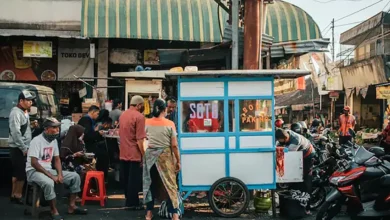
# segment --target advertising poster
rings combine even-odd
[[[88,77],[92,79],[82,79],[88,81],[93,81],[94,59],[90,59],[89,48],[58,48],[58,81],[79,81],[73,76],[75,75],[79,77]]]
[[[56,47],[52,44],[52,58],[23,57],[23,41],[11,41],[9,42],[4,42],[0,43],[0,80],[3,81],[57,81],[57,54]]]
[[[46,58],[52,58],[52,42],[50,41],[23,41],[23,57],[27,57]]]

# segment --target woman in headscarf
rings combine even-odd
[[[74,125],[69,128],[69,129],[62,143],[60,152],[60,156],[62,160],[63,164],[63,167],[68,170],[74,170],[78,172],[80,172],[80,166],[87,162],[85,157],[84,150],[84,144],[83,140],[84,132],[85,128],[79,125]]]
[[[178,220],[179,218],[180,210],[176,176],[180,169],[180,159],[175,124],[171,121],[165,118],[167,113],[167,108],[165,102],[161,99],[157,99],[154,103],[152,115],[154,117],[146,120],[146,129],[148,144],[143,161],[143,193],[147,211],[146,216],[146,220],[150,220],[153,219],[152,211],[154,207],[154,202],[155,198],[159,199],[160,201],[167,200],[168,212],[172,214],[172,220]]]

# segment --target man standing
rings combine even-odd
[[[276,146],[279,147],[283,147],[288,148],[289,151],[303,151],[303,182],[294,184],[291,187],[296,190],[300,190],[301,192],[305,192],[310,195],[312,188],[312,177],[310,171],[313,165],[313,161],[312,159],[315,154],[315,150],[309,140],[305,138],[305,137],[290,130],[276,129],[275,133],[275,137],[277,141]],[[310,210],[310,201],[306,208],[308,214]]]
[[[136,95],[131,98],[130,104],[130,108],[123,113],[119,119],[120,123],[119,133],[120,137],[120,154],[122,178],[124,186],[124,190],[126,201],[125,206],[133,210],[139,210],[143,208],[140,204],[138,193],[142,191],[142,170],[141,166],[144,153],[144,139],[146,138],[145,123],[145,118],[143,114],[144,108],[144,99],[140,96]]]
[[[120,100],[116,99],[115,99],[113,105],[113,110],[110,112],[109,117],[112,119],[115,126],[119,123],[119,117],[121,116],[122,112],[122,102]]]
[[[349,129],[354,129],[356,122],[356,121],[354,116],[350,114],[350,108],[349,106],[345,106],[343,110],[343,113],[345,114],[340,115],[339,120],[340,129],[339,130],[339,143],[340,145],[348,143],[348,141],[351,141],[352,137],[349,131]]]
[[[178,129],[177,120],[177,103],[175,99],[171,97],[170,97],[168,98],[167,99],[167,114],[166,118],[174,123],[177,129]]]
[[[87,210],[78,208],[75,203],[77,194],[81,191],[80,187],[81,183],[80,176],[75,172],[62,171],[61,161],[59,155],[59,151],[57,139],[59,136],[59,128],[62,124],[54,118],[49,118],[44,121],[43,126],[44,130],[43,133],[34,138],[31,142],[31,145],[28,154],[26,169],[28,181],[35,183],[40,186],[44,194],[45,200],[49,201],[51,210],[52,219],[59,220],[64,219],[60,216],[56,206],[56,195],[54,185],[57,184],[62,183],[68,187],[70,191],[70,194],[68,210],[68,214],[87,214]],[[52,170],[52,162],[53,156],[55,161],[54,166],[56,170]]]
[[[10,149],[10,156],[12,164],[12,191],[10,200],[14,203],[19,204],[23,204],[22,199],[22,195],[24,183],[26,177],[26,173],[25,169],[26,165],[26,157],[30,142],[32,137],[31,132],[29,116],[28,112],[32,104],[34,98],[35,100],[35,95],[28,91],[24,91],[19,94],[17,106],[12,109],[10,113],[9,120],[9,137],[8,141]]]

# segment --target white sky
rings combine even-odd
[[[317,23],[322,31],[326,28],[333,18],[336,20],[361,9],[374,3],[380,0],[283,0],[293,4],[303,9],[310,14]],[[390,8],[390,4],[386,5],[390,2],[390,0],[382,0],[381,2],[356,14],[341,20],[335,23],[335,40],[336,54],[340,51],[339,38],[341,33],[357,25],[355,24],[338,27],[337,26],[351,23],[363,21],[373,16],[381,11],[388,11]],[[325,33],[330,28],[328,28],[322,33],[324,38],[331,38],[331,29],[326,35]],[[321,2],[329,2],[327,3],[319,3]],[[385,10],[382,9],[386,6]]]

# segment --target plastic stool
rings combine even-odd
[[[104,172],[98,171],[88,171],[86,174],[83,190],[82,200],[81,205],[84,206],[86,200],[87,201],[100,201],[100,204],[103,208],[105,205],[106,195],[106,191],[104,179]],[[88,196],[89,189],[90,191],[89,185],[91,179],[96,179],[97,182],[99,195],[97,196]]]

